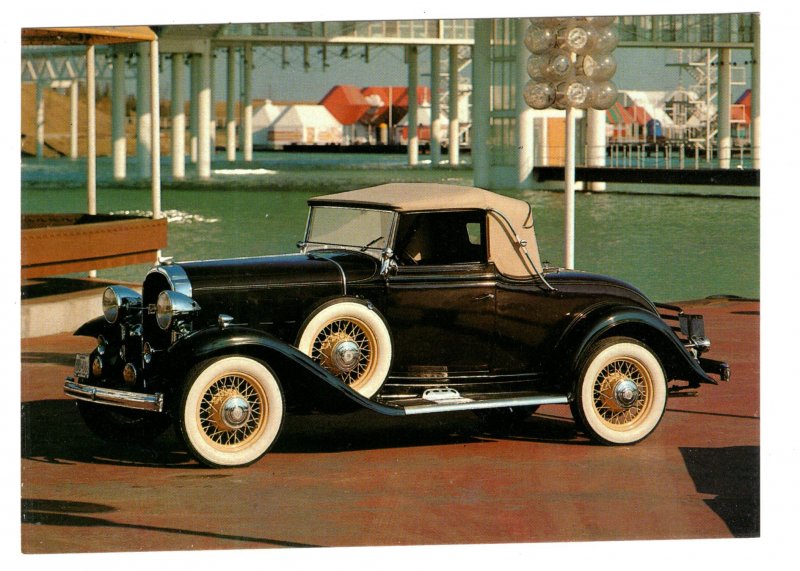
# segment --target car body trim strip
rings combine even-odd
[[[456,402],[449,404],[445,399],[434,403],[423,405],[415,405],[404,407],[405,415],[445,412],[484,409],[512,407],[534,406],[548,404],[568,404],[569,401],[567,395],[542,395],[540,396],[526,397],[466,402]]]

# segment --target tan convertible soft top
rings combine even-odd
[[[385,209],[400,212],[415,212],[445,210],[486,210],[488,215],[489,260],[493,262],[501,274],[514,278],[527,278],[541,271],[541,266],[533,223],[531,208],[527,202],[504,196],[478,188],[453,185],[418,183],[391,183],[382,185],[316,197],[309,200],[310,206],[343,205]],[[533,269],[516,237],[522,240],[535,267]]]

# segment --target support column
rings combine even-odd
[[[150,45],[146,42],[140,42],[138,46],[137,75],[137,94],[136,98],[137,116],[137,164],[140,177],[146,178],[150,175],[152,142],[151,137],[151,115],[149,90],[150,70],[149,51]]]
[[[418,151],[419,139],[417,130],[418,114],[418,52],[416,46],[408,46],[408,111],[407,115],[408,123],[408,143],[407,147],[408,163],[411,167],[418,164]]]
[[[458,47],[454,45],[449,47],[449,117],[448,150],[449,164],[452,166],[458,166],[459,162],[459,137],[460,133],[459,102],[459,90]]]
[[[236,133],[237,129],[235,113],[235,105],[236,97],[235,88],[236,66],[236,57],[235,48],[227,47],[227,70],[226,93],[226,152],[227,160],[231,162],[235,161],[236,157]]]
[[[575,214],[575,155],[576,151],[575,115],[574,109],[568,106],[566,110],[565,163],[565,184],[564,188],[565,200],[565,250],[564,267],[568,269],[574,269]]]
[[[171,71],[171,121],[172,125],[171,134],[172,175],[174,179],[185,179],[185,133],[186,125],[184,83],[184,55],[180,53],[174,53],[172,58]]]
[[[116,51],[113,57],[112,80],[112,141],[113,175],[115,180],[124,180],[126,175],[127,144],[125,126],[125,105],[126,101],[125,76],[126,55],[120,51]]]
[[[527,50],[522,49],[527,30],[527,20],[520,18],[517,22],[516,39],[517,43],[516,70],[515,102],[517,119],[517,188],[525,188],[533,172],[534,160],[534,154],[533,109],[528,106],[524,98],[524,89],[528,78],[527,69]]]
[[[760,170],[761,138],[760,97],[760,16],[753,13],[752,18],[754,47],[752,51],[751,86],[751,146],[752,168]]]
[[[211,169],[210,144],[211,104],[210,73],[210,52],[207,44],[203,52],[199,56],[199,66],[198,113],[198,129],[197,133],[198,155],[198,176],[202,179],[210,179]]]
[[[215,67],[215,52],[212,46],[209,52],[209,81],[210,113],[209,136],[210,154],[212,161],[214,156],[217,144],[217,121],[216,112]]]
[[[441,80],[441,45],[433,45],[431,48],[431,103],[430,142],[431,162],[434,168],[438,167],[441,160],[441,104],[440,100]]]
[[[87,98],[87,213],[93,215],[97,213],[96,194],[96,128],[95,61],[95,49],[93,45],[88,45],[86,52]]]
[[[70,83],[70,158],[74,160],[78,158],[79,152],[79,131],[78,127],[79,115],[79,83],[77,78]]]
[[[38,80],[36,83],[36,90],[35,94],[36,100],[36,155],[39,159],[43,158],[44,154],[45,126],[45,108],[44,85],[42,81]]]
[[[719,107],[718,116],[718,135],[719,157],[719,168],[726,169],[730,168],[731,150],[732,144],[730,123],[731,117],[731,48],[721,48],[719,56],[718,103]]]
[[[252,120],[253,116],[252,93],[252,67],[253,63],[252,46],[249,42],[244,49],[244,75],[243,79],[244,83],[243,90],[243,156],[245,161],[249,162],[253,160],[253,125]]]
[[[490,181],[490,165],[488,151],[487,153],[490,128],[490,85],[491,79],[490,42],[492,27],[492,19],[477,19],[474,25],[473,70],[472,117],[472,135],[471,146],[473,150],[472,157],[474,186],[482,188],[488,188]]]
[[[198,113],[199,111],[198,104],[200,77],[200,58],[199,54],[194,53],[190,55],[190,153],[190,159],[192,163],[197,163],[198,159]]]
[[[589,109],[587,112],[587,153],[586,162],[588,167],[604,167],[606,164],[606,123],[605,118],[606,112],[602,110]],[[591,191],[602,191],[606,190],[606,182],[589,182],[587,189]]]
[[[159,47],[158,40],[151,40],[150,45],[150,105],[152,110],[151,133],[152,148],[151,163],[151,188],[153,219],[162,217],[161,206],[161,179],[160,162],[161,148],[160,125],[159,62]]]

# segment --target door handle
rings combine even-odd
[[[489,293],[474,298],[475,301],[483,301],[492,300],[495,298],[495,294],[491,293]]]

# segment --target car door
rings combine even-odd
[[[495,331],[496,276],[487,261],[485,218],[484,211],[459,211],[404,214],[400,216],[395,243],[395,254],[398,266],[386,279],[386,317],[391,324],[394,344],[394,370],[401,375],[434,377],[465,376],[488,373],[491,365]]]

